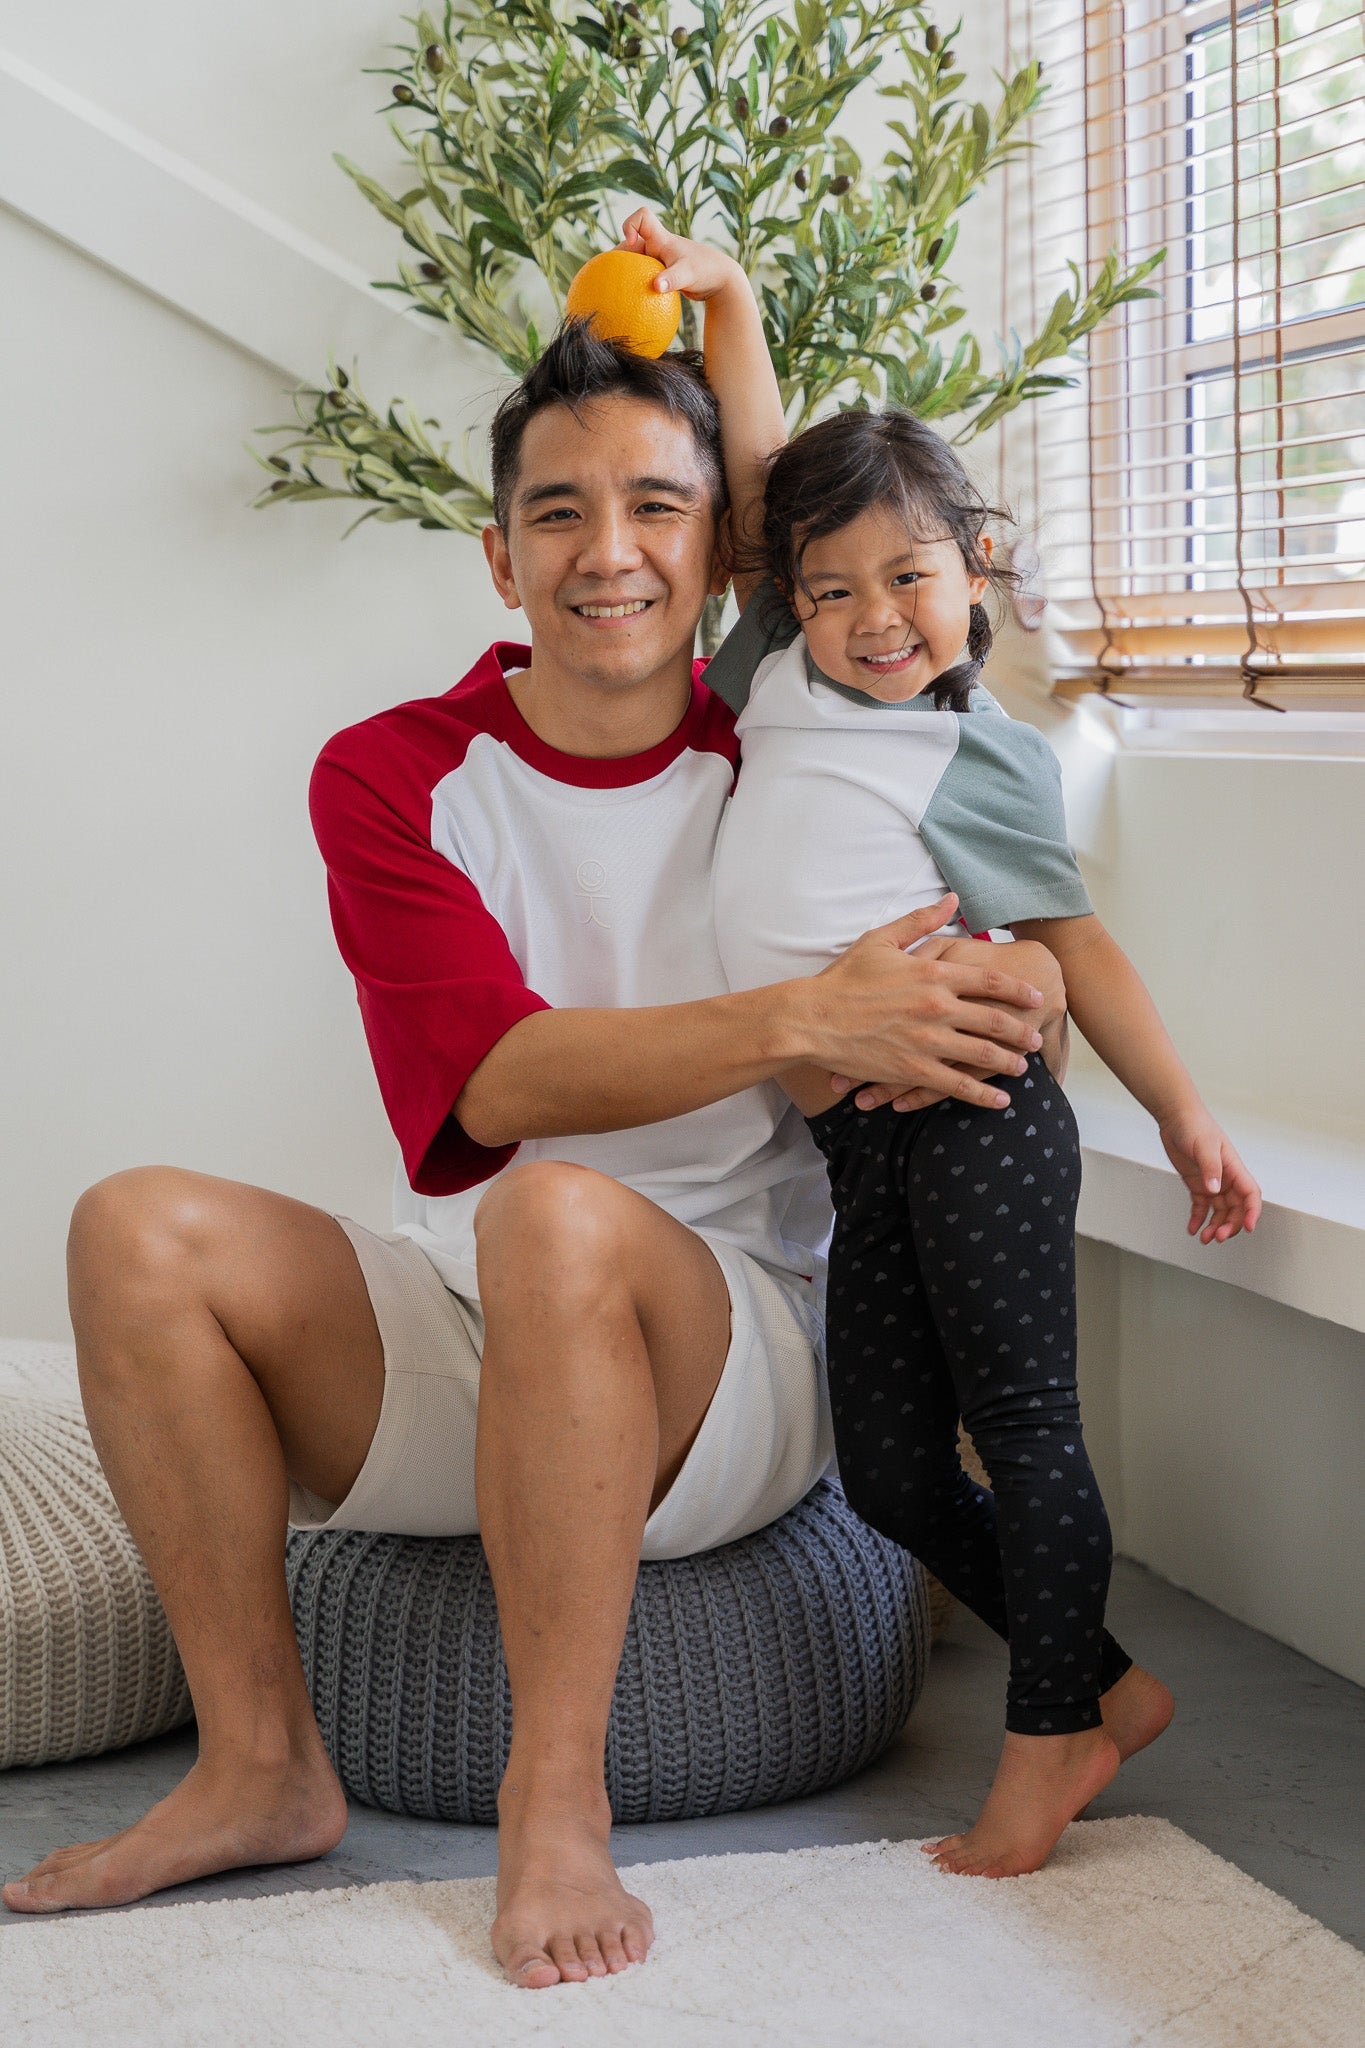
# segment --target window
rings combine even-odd
[[[1045,405],[1028,428],[1026,499],[1032,498],[1069,659],[1066,686],[1195,698],[1242,694],[1271,707],[1365,698],[1365,47],[1360,0],[1035,0],[1013,0],[1011,28],[1053,79],[1033,132],[1038,142],[1009,197],[1018,252],[1021,206],[1035,230],[1027,239],[1027,298],[1040,305],[1064,276],[1064,257],[1086,251],[1092,267],[1115,245],[1128,263],[1165,248],[1152,296],[1094,335],[1081,388]]]

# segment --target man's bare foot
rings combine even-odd
[[[1146,1669],[1134,1665],[1099,1699],[1104,1729],[1117,1747],[1121,1762],[1125,1762],[1163,1733],[1173,1717],[1175,1703],[1170,1689]]]
[[[997,1773],[977,1821],[969,1831],[924,1845],[924,1851],[944,1871],[997,1878],[1020,1875],[1040,1869],[1067,1825],[1115,1777],[1121,1760],[1114,1741],[1104,1728],[1071,1735],[1032,1736],[1007,1733]]]
[[[610,1813],[600,1785],[579,1793],[513,1781],[511,1769],[500,1796],[498,1911],[491,1933],[493,1948],[511,1983],[531,1990],[618,1973],[632,1963],[643,1962],[655,1935],[650,1910],[622,1887],[608,1852]]]
[[[326,1853],[340,1841],[347,1823],[346,1798],[316,1735],[305,1756],[274,1767],[196,1763],[185,1779],[137,1823],[109,1838],[54,1851],[22,1879],[2,1886],[0,1897],[13,1912],[45,1914],[76,1908],[104,1908],[130,1903],[164,1888],[237,1867],[311,1860]]]

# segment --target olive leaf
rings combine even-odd
[[[559,321],[570,281],[587,257],[616,241],[619,219],[643,198],[675,233],[719,242],[752,277],[791,432],[838,407],[901,404],[969,439],[1017,407],[1075,381],[1066,361],[1118,306],[1142,296],[1159,256],[1130,269],[1111,251],[1088,281],[1075,269],[1034,336],[1001,339],[989,364],[975,335],[959,334],[946,358],[940,339],[964,320],[965,306],[950,273],[961,212],[986,180],[1028,146],[1026,123],[1047,89],[1034,59],[1002,78],[994,105],[966,100],[951,48],[962,24],[940,31],[919,0],[799,0],[776,12],[767,0],[447,0],[442,11],[405,17],[410,35],[374,75],[387,81],[389,128],[407,167],[397,191],[338,156],[361,196],[399,232],[406,252],[382,287],[523,376]],[[294,422],[262,431],[279,439],[258,504],[349,497],[369,517],[474,534],[492,517],[491,493],[466,445],[458,467],[411,403],[395,402],[381,415],[333,364],[326,384],[296,392]],[[851,94],[885,68],[892,140],[879,164],[866,165],[843,119]],[[683,300],[681,342],[700,342],[697,306]],[[709,600],[702,643],[718,644],[720,601]]]

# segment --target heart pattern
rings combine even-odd
[[[830,1388],[841,1474],[851,1502],[864,1518],[909,1549],[1011,1645],[1007,1727],[1029,1733],[1068,1732],[1099,1725],[1098,1695],[1120,1675],[1127,1661],[1102,1626],[1110,1549],[1108,1525],[1079,1430],[1075,1376],[1074,1209],[1079,1173],[1079,1142],[1069,1107],[1035,1056],[1025,1077],[1001,1082],[1014,1097],[1009,1114],[944,1105],[915,1113],[873,1112],[818,1134],[839,1189],[827,1328]],[[990,1478],[990,1489],[964,1479],[955,1448],[959,1412]]]

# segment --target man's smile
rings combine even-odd
[[[607,623],[640,615],[652,606],[655,599],[634,598],[613,603],[595,603],[576,605],[571,607],[576,616],[594,623]]]

